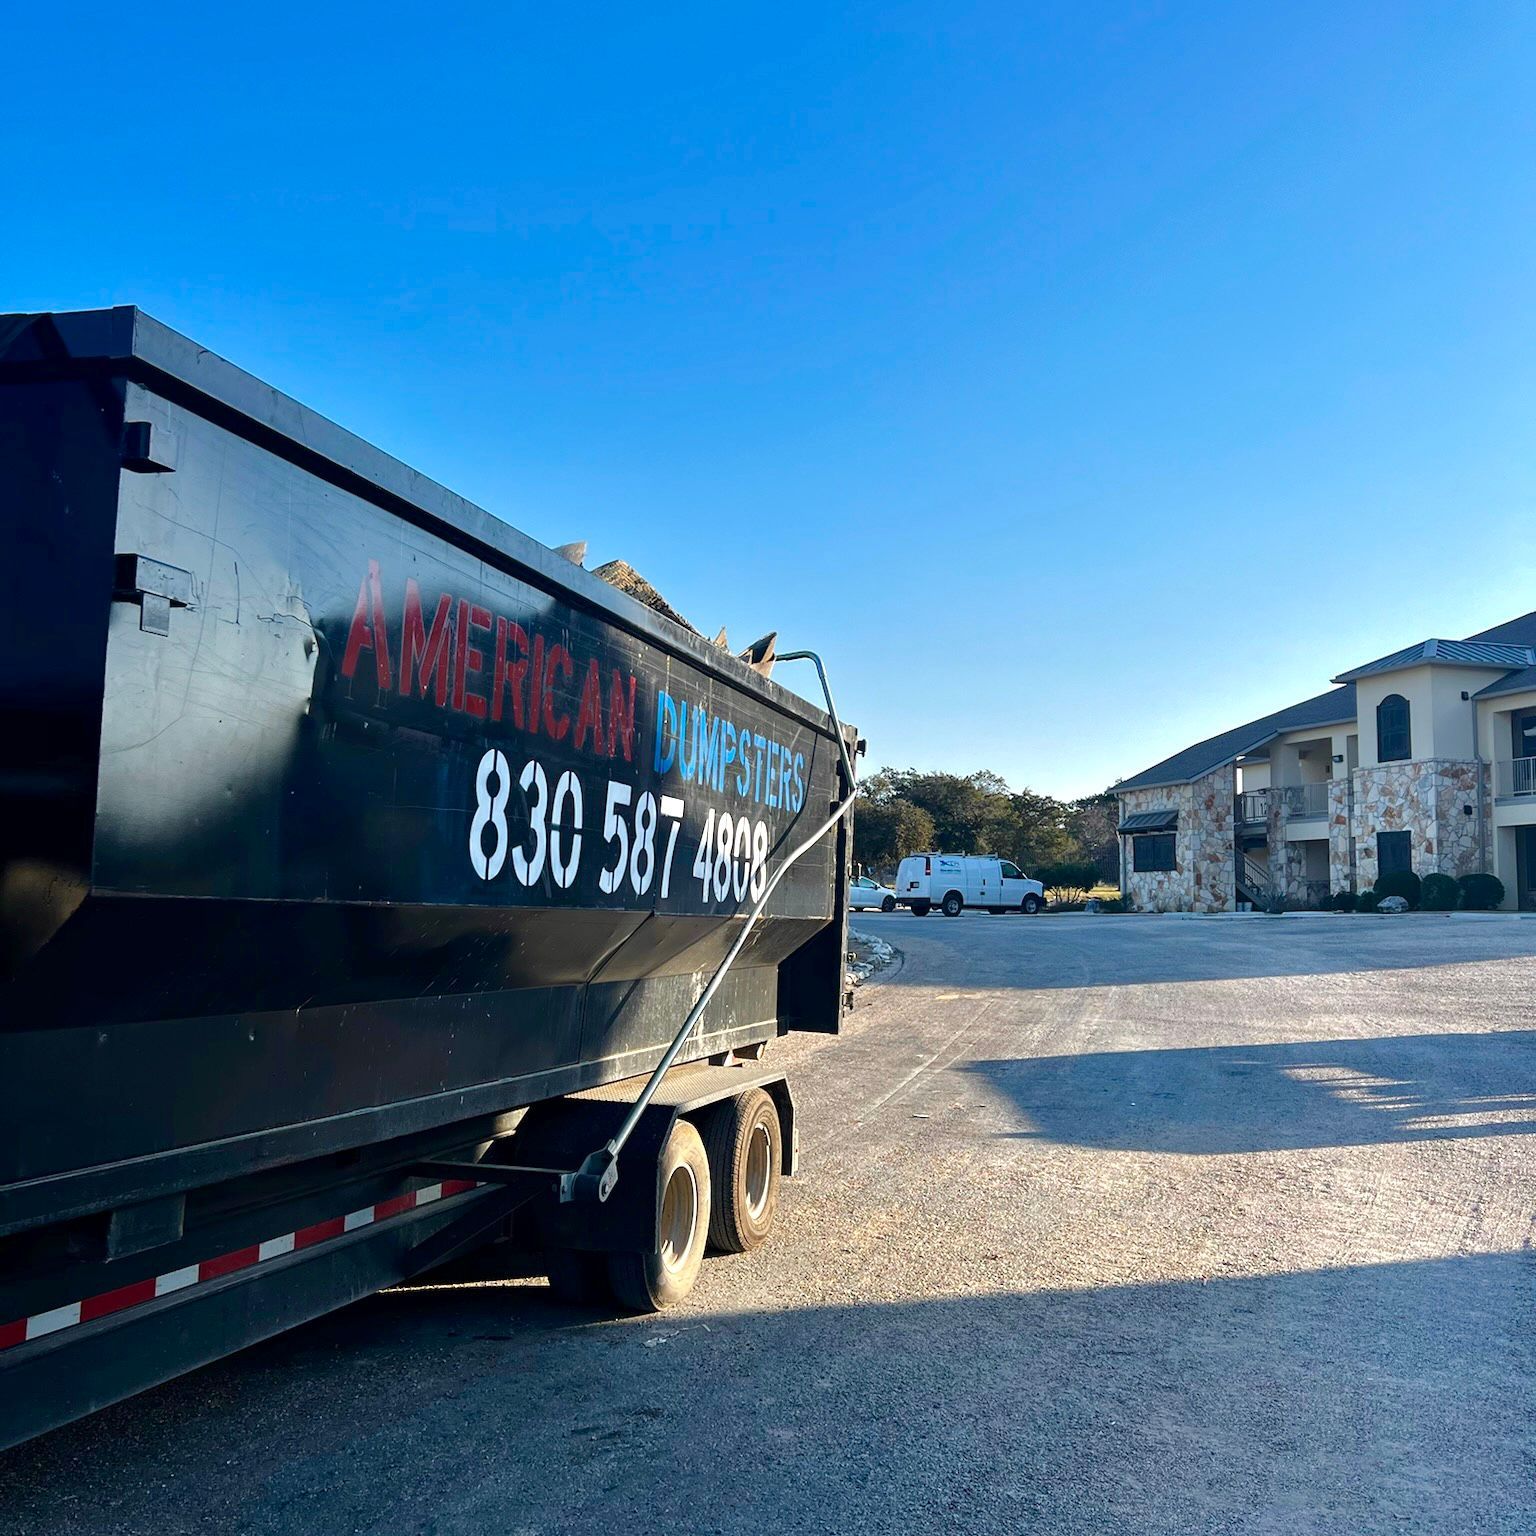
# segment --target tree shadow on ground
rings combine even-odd
[[[1527,1134],[1536,1130],[1536,1030],[1430,1034],[1276,1044],[1141,1050],[971,1062],[957,1069],[984,1078],[991,1089],[1009,1100],[1026,1124],[1013,1134],[1090,1147],[1209,1154]]]
[[[426,1287],[386,1294],[1,1457],[5,1532],[432,1532],[435,1536],[536,1531],[1203,1533],[1527,1532],[1536,1527],[1536,1362],[1531,1341],[1533,1264],[1529,1254],[1502,1254],[1263,1276],[725,1314],[693,1306],[681,1314],[618,1323],[551,1305],[540,1287]]]

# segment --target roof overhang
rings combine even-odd
[[[1135,813],[1125,818],[1120,824],[1118,830],[1121,835],[1155,832],[1165,832],[1175,830],[1178,822],[1178,812],[1174,810]]]

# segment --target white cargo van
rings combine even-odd
[[[1014,862],[993,857],[929,853],[909,856],[900,862],[896,882],[896,901],[921,917],[937,906],[948,916],[958,916],[968,905],[994,913],[1017,911],[1032,914],[1039,912],[1045,904],[1042,883],[1026,878]]]

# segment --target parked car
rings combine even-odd
[[[895,901],[922,917],[937,906],[947,916],[958,916],[968,905],[994,913],[1018,911],[1033,915],[1045,906],[1044,888],[1040,882],[1027,878],[1014,862],[994,857],[945,855],[927,852],[902,859],[897,874]]]
[[[867,877],[860,877],[850,882],[849,891],[849,909],[858,910],[876,909],[886,912],[895,911],[897,904],[897,899],[894,891]]]

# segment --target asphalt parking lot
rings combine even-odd
[[[419,1286],[369,1301],[0,1457],[0,1531],[22,1533],[323,1532],[524,1533],[604,1531],[1532,1532],[1536,1520],[1536,921],[1409,917],[1194,921],[1131,917],[912,917],[903,913],[856,920],[899,948],[897,962],[864,989],[845,1037],[780,1041],[802,1107],[804,1175],[788,1187],[776,1240],[756,1257],[713,1259],[686,1305],[654,1319],[616,1319],[556,1306],[539,1281]]]

